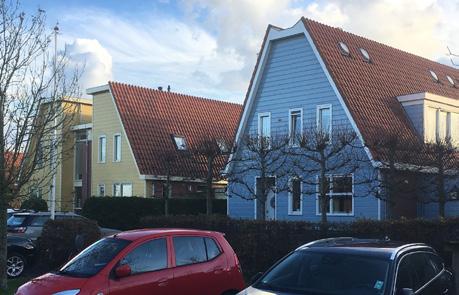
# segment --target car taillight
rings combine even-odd
[[[16,227],[14,228],[10,228],[9,231],[13,233],[25,233],[27,229],[27,227]]]

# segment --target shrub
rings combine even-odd
[[[48,209],[47,202],[43,199],[35,197],[30,197],[22,202],[21,207],[21,209],[25,210],[42,211],[48,211]]]
[[[45,223],[39,243],[42,258],[42,260],[47,262],[48,266],[52,268],[57,267],[65,263],[67,260],[92,243],[98,240],[101,236],[99,228],[96,222],[90,220],[78,219],[65,219],[63,220],[50,220]],[[80,237],[77,239],[77,234]]]
[[[164,199],[159,199],[132,197],[127,198],[113,197],[92,197],[85,202],[82,212],[82,215],[98,222],[100,226],[124,230],[138,228],[140,225],[140,220],[146,216],[160,216],[164,215]],[[206,199],[170,199],[169,206],[170,215],[183,215],[204,214],[206,211]],[[226,214],[226,200],[214,200],[214,212],[221,214]]]
[[[217,216],[184,216],[166,217],[151,216],[142,219],[141,227],[156,227],[191,228],[223,232],[238,256],[242,266],[246,280],[252,277],[255,273],[266,270],[276,261],[300,245],[322,238],[319,224],[307,222],[240,220],[231,219],[227,217]],[[348,236],[360,238],[374,238],[383,239],[388,236],[391,240],[396,240],[404,242],[424,242],[434,247],[445,259],[449,263],[450,255],[445,251],[445,247],[449,240],[459,240],[459,219],[450,219],[442,221],[435,221],[416,219],[414,220],[380,221],[368,220],[361,220],[351,223],[331,223],[327,237]]]

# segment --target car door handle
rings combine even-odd
[[[167,286],[169,284],[169,280],[167,279],[162,279],[164,280],[160,280],[158,283],[158,286],[161,287]]]
[[[447,287],[442,293],[443,294],[448,294],[449,290]]]
[[[220,274],[224,272],[224,269],[214,269],[213,273],[214,271],[214,274]]]

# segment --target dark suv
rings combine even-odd
[[[407,244],[381,240],[371,240],[348,238],[334,238],[316,241],[299,247],[278,262],[265,273],[258,278],[252,286],[239,293],[248,295],[265,294],[348,295],[399,295],[418,294],[422,295],[455,294],[452,274],[446,269],[440,256],[430,247],[424,244]]]

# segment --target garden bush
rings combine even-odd
[[[164,200],[160,199],[133,197],[125,198],[115,197],[92,197],[85,202],[82,212],[82,215],[97,221],[100,226],[123,230],[133,229],[141,226],[140,221],[144,216],[160,216],[164,215]],[[175,198],[169,200],[169,209],[170,215],[190,215],[205,214],[206,210],[206,199],[181,199]],[[215,214],[226,214],[226,200],[216,199],[213,200],[214,210]]]
[[[186,216],[164,217],[153,216],[142,218],[141,227],[148,227],[191,228],[223,232],[239,257],[246,280],[258,272],[267,270],[273,263],[297,247],[304,244],[321,238],[330,237],[346,236],[360,238],[367,238],[388,239],[405,242],[424,242],[434,247],[445,259],[448,264],[451,258],[445,250],[445,247],[450,240],[459,240],[459,219],[450,219],[439,221],[433,221],[420,219],[410,220],[379,221],[367,220],[361,220],[351,223],[331,223],[327,235],[323,236],[319,224],[307,222],[238,220],[220,216]]]
[[[40,211],[44,212],[49,210],[48,209],[47,202],[43,199],[35,197],[30,197],[22,202],[21,207],[21,209],[26,210]]]
[[[50,220],[45,223],[39,243],[40,252],[42,260],[46,262],[50,268],[54,268],[63,265],[67,260],[75,255],[87,246],[100,239],[101,235],[99,228],[96,222],[90,220],[80,219],[64,219],[62,220]],[[79,236],[77,240],[77,235]]]

